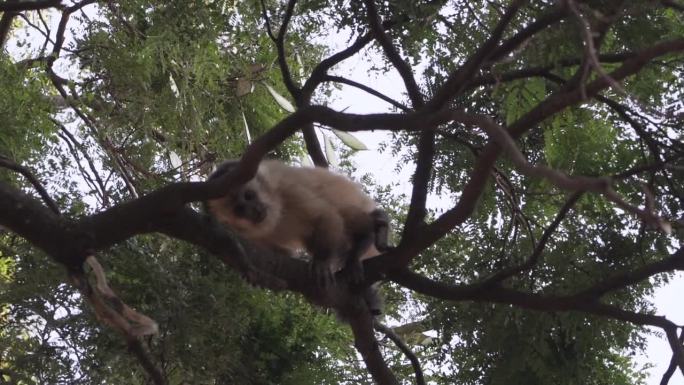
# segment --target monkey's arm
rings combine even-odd
[[[374,225],[375,245],[376,249],[380,252],[387,252],[390,248],[388,241],[389,235],[389,218],[386,212],[382,209],[378,208],[371,212],[371,216],[373,219]]]
[[[348,247],[344,231],[344,223],[341,217],[334,212],[328,211],[321,214],[314,223],[313,230],[310,236],[306,241],[306,246],[312,258],[311,264],[313,276],[319,286],[326,287],[334,282],[334,272],[335,264],[343,261],[344,251]]]

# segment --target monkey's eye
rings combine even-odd
[[[244,195],[243,196],[244,200],[249,201],[255,200],[257,196],[255,191],[250,189],[244,191]]]

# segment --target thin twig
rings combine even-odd
[[[397,101],[368,86],[346,78],[338,76],[327,75],[322,79],[325,81],[335,82],[351,86],[357,88],[366,92],[390,104],[398,109],[402,111],[409,111],[408,107]]]
[[[47,192],[41,183],[28,168],[20,165],[8,158],[0,154],[0,166],[17,172],[24,176],[33,186],[46,204],[55,214],[60,215],[60,211],[57,205]]]
[[[570,176],[544,165],[532,165],[525,158],[508,132],[489,118],[481,115],[455,114],[454,119],[463,123],[476,125],[483,129],[498,145],[502,147],[519,170],[525,174],[545,178],[559,188],[574,191],[588,191],[600,193],[619,207],[637,216],[649,224],[668,232],[669,224],[655,214],[651,212],[628,203],[612,188],[610,178],[603,177]]]
[[[583,193],[581,192],[575,192],[569,197],[552,222],[545,230],[530,256],[526,260],[524,263],[500,271],[496,273],[491,277],[481,282],[486,286],[499,283],[515,275],[530,269],[535,265],[536,265],[548,241],[560,224],[570,210],[579,199]]]
[[[424,375],[421,367],[420,362],[415,354],[411,350],[409,346],[402,340],[400,336],[396,334],[393,330],[380,322],[376,319],[374,322],[375,329],[381,332],[386,335],[389,339],[393,341],[395,344],[409,360],[414,370],[417,385],[425,385]]]

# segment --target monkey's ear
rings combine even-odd
[[[211,180],[216,179],[228,173],[240,164],[238,159],[231,159],[223,162],[219,164],[216,168],[209,176],[207,180]],[[202,201],[202,209],[204,213],[210,213],[207,201]]]
[[[239,164],[240,160],[238,159],[231,159],[225,161],[218,165],[216,169],[209,175],[208,180],[215,179],[224,175],[234,169]]]

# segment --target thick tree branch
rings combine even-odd
[[[478,72],[493,47],[497,45],[506,28],[517,12],[522,2],[517,0],[512,2],[506,13],[499,22],[488,40],[456,71],[451,74],[425,107],[429,111],[439,110],[448,104],[450,99],[462,91],[468,79]],[[419,234],[417,228],[421,226],[426,214],[425,206],[435,149],[434,132],[426,132],[421,135],[418,145],[418,153],[412,191],[411,199],[400,246],[411,243],[413,238]],[[415,107],[423,106],[420,98],[420,104],[416,104],[412,97]]]
[[[373,316],[365,309],[353,309],[349,315],[348,318],[354,337],[354,345],[361,355],[369,371],[376,382],[381,385],[399,385],[398,381],[387,365],[383,358],[373,331]],[[344,310],[349,312],[349,309]]]
[[[408,242],[414,233],[414,229],[422,224],[426,214],[426,203],[428,186],[431,176],[435,147],[435,133],[427,130],[420,135],[417,146],[416,167],[413,177],[411,200],[405,223],[401,242]],[[421,109],[424,104],[424,99],[410,66],[400,55],[393,45],[391,40],[382,27],[382,23],[374,0],[365,0],[368,22],[373,35],[380,45],[383,51],[398,72],[402,79],[414,109]]]
[[[545,119],[566,108],[582,101],[582,93],[580,89],[576,88],[552,95],[543,101],[515,122],[509,126],[509,132],[514,138],[520,135],[524,132]],[[622,80],[636,73],[649,63],[653,59],[657,57],[684,50],[684,39],[676,39],[659,43],[634,53],[634,55],[625,60],[622,65],[615,70],[608,74],[610,78],[616,81]],[[593,97],[611,84],[604,76],[593,81],[586,86],[586,97]]]
[[[684,247],[682,247],[673,254],[659,261],[649,263],[639,268],[619,274],[614,275],[603,280],[590,288],[577,293],[578,296],[595,298],[599,298],[609,292],[617,290],[636,284],[657,274],[678,270],[684,270]]]
[[[588,191],[600,193],[624,210],[636,215],[646,222],[656,227],[661,227],[665,230],[668,225],[656,215],[647,209],[641,209],[627,202],[612,189],[610,179],[580,176],[570,176],[544,165],[531,165],[519,150],[507,131],[487,117],[465,114],[454,118],[463,123],[476,125],[483,129],[508,155],[517,168],[525,174],[544,178],[560,188],[575,191]]]
[[[660,385],[667,385],[675,371],[678,366],[678,361],[676,352],[673,351],[673,355],[670,362],[668,367],[661,378]],[[684,328],[680,333],[678,340],[680,345],[684,343]]]
[[[3,49],[10,32],[13,20],[18,15],[18,11],[4,10],[2,16],[0,19],[0,49]],[[10,7],[14,5],[19,4],[18,0],[8,0],[1,4],[1,6]]]
[[[318,138],[313,124],[307,123],[302,127],[302,131],[304,139],[308,154],[310,155],[313,162],[317,167],[322,167],[327,168],[328,164],[327,159],[323,152],[322,147]]]
[[[284,83],[288,91],[294,99],[298,108],[307,107],[310,103],[311,94],[305,94],[295,83],[292,77],[287,60],[285,50],[285,37],[289,23],[294,11],[296,0],[289,0],[286,9],[278,35],[274,36],[271,28],[270,21],[267,14],[265,3],[261,2],[263,14],[269,36],[274,40],[276,46],[279,66]],[[313,124],[306,123],[301,127],[307,151],[311,157],[315,165],[319,167],[328,167],[328,163],[322,150],[321,145],[316,135]]]

